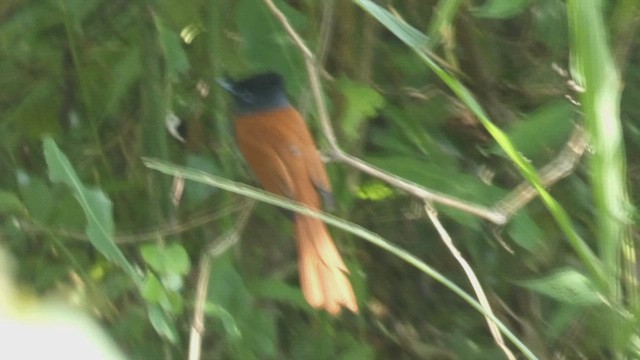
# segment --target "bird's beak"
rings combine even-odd
[[[225,76],[225,77],[216,78],[216,82],[223,88],[233,94],[237,93],[234,86],[234,82],[229,78]]]

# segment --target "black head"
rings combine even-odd
[[[220,83],[224,88],[230,91],[233,96],[237,109],[240,114],[246,114],[275,109],[290,106],[286,95],[283,77],[274,72],[265,72],[243,79],[236,81],[228,79]]]

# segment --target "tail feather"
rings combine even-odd
[[[331,237],[322,221],[309,217],[297,215],[295,224],[299,254],[299,271],[302,290],[307,302],[314,308],[323,308],[332,315],[338,314],[343,306],[356,314],[358,311],[358,305],[350,282],[347,276],[349,272]]]

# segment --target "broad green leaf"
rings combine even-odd
[[[34,84],[31,84],[29,93],[19,99],[15,99],[16,103],[8,112],[3,121],[3,127],[14,123],[19,124],[21,133],[32,139],[39,139],[43,133],[57,133],[60,129],[60,120],[58,115],[51,111],[52,108],[58,108],[62,102],[57,85],[52,79],[43,79]]]
[[[86,233],[93,246],[108,259],[125,270],[141,291],[143,291],[143,278],[126,259],[120,250],[115,244],[113,238],[115,225],[112,216],[112,206],[110,201],[102,191],[86,187],[80,180],[68,159],[57,146],[51,137],[45,137],[43,141],[45,157],[49,170],[51,181],[66,184],[73,193],[84,212],[87,220]],[[176,341],[177,337],[175,328],[164,310],[152,303],[148,303],[148,312],[150,321],[158,333],[172,342]],[[152,291],[147,286],[147,295],[157,294]]]
[[[215,310],[225,324],[225,328],[229,333],[235,355],[240,359],[267,358],[273,357],[276,352],[275,348],[277,333],[274,319],[272,315],[260,310],[255,305],[253,295],[246,287],[243,279],[233,265],[231,257],[228,253],[215,259],[212,265],[209,286],[209,308]],[[238,332],[242,334],[241,338],[237,336]]]
[[[146,263],[150,265],[153,270],[161,274],[176,274],[183,275],[188,273],[191,264],[187,253],[182,245],[175,243],[167,246],[156,244],[148,244],[141,247],[141,254]]]
[[[141,286],[141,294],[145,300],[149,302],[158,304],[163,300],[165,296],[165,292],[163,287],[161,283],[157,277],[153,273],[148,273],[143,282]]]
[[[171,80],[176,81],[178,76],[182,75],[183,73],[187,71],[190,65],[186,54],[182,46],[182,42],[180,36],[174,31],[163,24],[158,17],[156,19],[156,24],[159,34],[160,44],[164,53],[168,75]]]
[[[443,96],[434,96],[424,103],[413,103],[400,107],[389,104],[381,111],[381,117],[385,122],[385,126],[373,126],[367,130],[367,141],[381,148],[381,153],[392,154],[418,159],[422,159],[449,171],[459,168],[463,155],[455,145],[452,138],[443,133],[447,120],[456,115],[453,104],[449,99]],[[418,120],[415,114],[420,114]]]
[[[218,318],[222,323],[227,335],[231,337],[232,340],[238,340],[242,336],[242,332],[241,332],[235,319],[229,312],[222,307],[214,304],[210,302],[208,302],[205,307],[205,313],[212,317]]]
[[[190,260],[188,255],[185,249],[182,245],[176,243],[169,246],[166,250],[167,256],[172,260],[168,263],[171,265],[170,269],[173,272],[184,275],[189,273],[191,266]]]
[[[141,294],[148,304],[154,304],[159,306],[165,313],[174,314],[181,314],[183,307],[183,300],[179,293],[170,289],[165,286],[164,281],[161,282],[153,273],[149,272],[145,278],[140,288]]]
[[[531,252],[540,252],[542,246],[544,246],[543,238],[545,237],[544,233],[526,212],[518,212],[509,223],[507,227],[508,233],[515,243],[527,250]]]
[[[160,335],[174,343],[177,341],[177,331],[173,323],[168,321],[167,315],[163,312],[161,308],[157,306],[148,306],[148,315],[151,322],[154,328]]]
[[[540,278],[516,282],[521,286],[553,298],[561,302],[577,305],[599,305],[605,303],[604,298],[596,289],[592,281],[581,273],[572,268],[565,268],[557,271],[550,275]]]
[[[175,326],[173,322],[169,320],[169,314],[180,314],[182,311],[182,299],[176,299],[175,293],[168,291],[154,274],[149,272],[139,287],[140,293],[145,300],[147,304],[148,315],[151,323],[159,334],[174,343],[177,338]]]
[[[256,294],[261,298],[281,301],[295,305],[303,309],[310,309],[310,306],[306,302],[301,292],[300,288],[292,286],[286,282],[278,279],[265,279],[255,283],[251,287],[252,293]]]
[[[87,220],[86,233],[90,241],[105,257],[125,270],[138,285],[142,281],[141,277],[127,260],[114,242],[114,224],[112,216],[112,203],[101,190],[88,188],[82,183],[65,154],[59,149],[51,137],[45,137],[43,141],[45,157],[48,167],[51,181],[63,183],[67,185],[73,193],[84,212]]]
[[[287,81],[287,85],[292,95],[298,95],[302,89],[302,84],[306,83],[303,61],[295,45],[277,21],[270,13],[263,2],[259,0],[242,0],[237,2],[235,19],[242,38],[242,49],[246,58],[254,71],[273,70],[283,75]],[[296,31],[303,32],[309,23],[303,14],[283,1],[275,0],[274,4],[286,15],[287,20]],[[239,68],[237,64],[232,64]]]
[[[141,72],[141,63],[142,63],[140,51],[139,47],[135,47],[127,50],[119,59],[115,60],[111,70],[111,74],[106,91],[106,96],[105,105],[107,114],[115,113],[120,108],[121,104],[127,97],[128,92],[138,80]]]
[[[338,79],[337,85],[346,100],[346,107],[344,111],[341,123],[341,127],[350,140],[361,137],[362,124],[370,117],[374,116],[378,110],[384,106],[386,100],[376,91],[370,87],[353,81],[345,77]]]
[[[351,360],[372,359],[376,358],[376,351],[374,347],[367,343],[361,341],[357,339],[349,339],[350,347],[341,356],[341,360]]]
[[[375,201],[379,201],[387,199],[393,196],[394,192],[392,188],[387,184],[381,181],[374,180],[362,183],[358,188],[356,194],[360,199]]]
[[[86,18],[90,16],[95,12],[97,8],[101,6],[101,1],[97,0],[66,0],[63,2],[56,2],[60,6],[60,10],[66,14],[66,18],[65,20],[70,22],[73,29],[80,34],[82,33],[82,23]]]
[[[514,125],[507,132],[512,142],[521,153],[526,157],[533,160],[539,160],[543,158],[543,155],[551,153],[555,154],[567,140],[574,125],[574,108],[568,101],[555,101],[550,103],[543,105]],[[502,153],[496,143],[492,151]]]
[[[584,315],[585,310],[584,307],[576,306],[569,304],[562,304],[556,308],[554,312],[545,316],[545,321],[548,322],[548,339],[557,339],[569,332],[570,332],[572,327],[575,326],[576,319]]]
[[[192,182],[185,185],[185,197],[186,203],[190,206],[196,206],[200,205],[205,201],[210,201],[212,200],[208,197],[217,191],[215,188],[201,184]],[[220,170],[211,156],[207,156],[194,154],[187,155],[186,163],[188,167],[201,169],[209,173],[215,174],[220,173]]]
[[[419,159],[409,157],[391,156],[383,157],[370,157],[366,159],[372,164],[405,179],[435,190],[461,198],[487,204],[497,200],[504,192],[497,188],[486,184],[480,178],[459,172],[455,169],[447,169]]]
[[[544,43],[549,49],[558,54],[564,54],[566,50],[568,39],[567,16],[566,3],[561,0],[538,0],[535,6],[535,11],[531,12],[533,24],[532,29],[537,41]]]
[[[22,212],[26,209],[24,205],[20,200],[17,195],[12,192],[6,191],[0,191],[0,213],[9,214],[17,214]]]
[[[209,285],[209,300],[223,307],[235,316],[240,316],[250,310],[253,299],[250,292],[248,291],[242,278],[233,265],[229,256],[225,255],[216,259],[212,266]]]

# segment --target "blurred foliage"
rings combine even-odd
[[[301,53],[261,0],[219,1],[17,0],[0,3],[0,180],[0,246],[14,258],[19,286],[39,297],[54,297],[79,307],[100,321],[120,349],[132,359],[186,358],[200,261],[206,247],[233,226],[241,199],[224,191],[187,182],[178,206],[172,202],[173,179],[143,167],[141,157],[160,158],[234,180],[255,183],[235,146],[228,96],[214,82],[223,75],[242,76],[269,69],[284,73],[290,97],[302,110],[324,149]],[[584,110],[568,99],[579,101],[582,95],[568,84],[572,41],[569,20],[571,2],[559,0],[415,1],[378,1],[381,9],[412,26],[390,31],[360,7],[349,1],[274,1],[311,49],[322,52],[323,84],[331,116],[342,147],[350,153],[415,184],[489,207],[523,181],[513,164],[461,99],[404,42],[427,40],[430,57],[469,88],[489,116],[528,161],[538,169],[552,160],[565,145],[575,124],[583,124]],[[297,282],[295,247],[288,218],[270,206],[259,205],[236,246],[214,259],[209,279],[202,357],[208,359],[496,359],[504,356],[489,335],[484,317],[443,286],[383,250],[332,229],[345,257],[362,310],[360,315],[343,314],[336,319],[310,308],[304,301]],[[502,227],[436,204],[448,231],[477,274],[497,315],[540,358],[640,358],[638,287],[617,270],[617,280],[631,285],[615,296],[601,289],[541,201],[535,199]],[[399,190],[339,163],[328,163],[337,205],[336,215],[355,222],[409,251],[467,290],[469,282],[424,215],[420,204]],[[638,0],[612,0],[602,6],[610,51],[624,86],[620,109],[627,175],[631,205],[637,200],[640,151],[640,50]],[[574,230],[600,256],[602,211],[594,197],[594,171],[587,158],[571,175],[547,190],[569,215]],[[619,219],[635,242],[624,253],[632,264],[638,240],[634,219]],[[174,128],[166,122],[170,114],[182,121]]]

